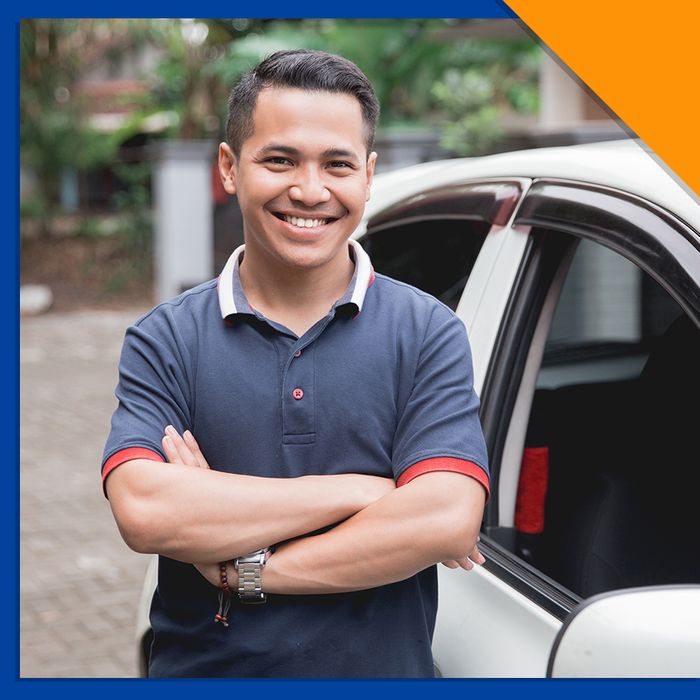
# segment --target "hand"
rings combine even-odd
[[[162,445],[169,463],[205,469],[211,469],[203,455],[194,437],[190,431],[187,429],[181,437],[171,424],[165,428],[165,434],[162,440]]]
[[[479,550],[476,543],[473,549],[467,556],[459,559],[443,561],[442,564],[451,569],[462,568],[468,571],[474,568],[474,564],[483,565],[486,560]],[[480,539],[481,538],[477,538],[477,544]]]
[[[198,444],[190,431],[185,431],[181,437],[172,425],[165,427],[165,434],[162,440],[162,445],[169,463],[206,469],[210,468],[200,449]],[[218,564],[192,563],[204,578],[215,587],[220,588],[220,576]],[[227,575],[233,567],[228,567]],[[228,585],[232,584],[231,577]],[[233,569],[234,579],[236,573]],[[233,585],[237,586],[237,580]]]

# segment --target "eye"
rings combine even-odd
[[[332,169],[355,169],[352,163],[345,161],[330,161],[327,166]]]
[[[270,165],[277,166],[285,166],[293,164],[288,158],[280,156],[273,156],[265,159],[263,162]]]

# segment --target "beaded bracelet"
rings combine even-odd
[[[219,562],[219,571],[221,587],[219,591],[219,609],[214,618],[214,622],[220,622],[224,627],[228,627],[228,613],[230,608],[231,594],[227,576],[227,561]]]

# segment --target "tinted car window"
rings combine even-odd
[[[686,409],[700,392],[700,248],[698,234],[662,208],[626,193],[589,185],[543,180],[532,185],[513,222],[530,230],[529,242],[482,391],[482,416],[497,496],[486,508],[484,538],[508,564],[500,574],[496,556],[491,569],[502,578],[515,570],[518,590],[548,609],[571,609],[571,600],[618,588],[678,583],[700,583],[700,533],[694,513],[700,478],[697,466],[696,415]]]
[[[560,295],[545,348],[543,363],[538,379],[538,387],[555,387],[564,383],[626,379],[638,376],[648,355],[649,344],[656,335],[660,335],[681,312],[680,307],[657,283],[628,260],[605,247],[584,239],[579,242]]]
[[[457,306],[467,280],[490,226],[487,222],[456,220],[432,220],[426,221],[415,221],[403,223],[368,234],[361,242],[371,259],[376,271],[416,287],[434,296],[454,310]]]
[[[585,239],[577,247],[552,320],[531,409],[515,516],[518,555],[570,590],[584,597],[615,588],[700,581],[700,566],[696,555],[700,542],[686,489],[699,489],[694,427],[685,406],[700,389],[700,331],[673,298],[641,269],[617,253]],[[532,518],[532,479],[547,480],[538,517]],[[664,552],[658,561],[654,551]]]

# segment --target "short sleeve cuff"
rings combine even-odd
[[[162,456],[156,452],[147,448],[134,447],[120,450],[107,459],[103,465],[102,470],[102,483],[103,493],[107,496],[105,488],[105,482],[107,477],[115,468],[128,461],[136,459],[146,459],[160,462],[164,462]]]
[[[432,472],[442,471],[457,472],[471,477],[477,480],[484,488],[486,492],[487,502],[490,497],[489,478],[485,471],[475,463],[465,460],[454,458],[440,457],[419,461],[408,468],[402,473],[397,481],[397,487],[403,486],[418,476]]]

